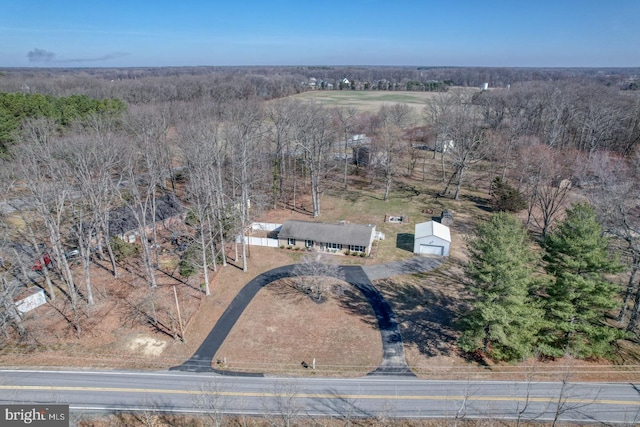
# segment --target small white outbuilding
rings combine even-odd
[[[421,255],[429,254],[434,255],[449,256],[451,240],[450,232],[450,228],[436,221],[431,221],[427,222],[421,223],[415,225],[414,250],[414,254]]]

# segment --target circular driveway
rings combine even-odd
[[[442,264],[445,259],[426,257],[415,257],[407,260],[363,267],[357,266],[341,266],[346,281],[359,290],[367,299],[375,314],[381,335],[383,351],[383,360],[379,366],[368,375],[415,376],[406,364],[402,339],[395,316],[390,306],[371,281],[402,274],[408,274],[428,271]],[[249,303],[261,288],[279,279],[291,277],[295,264],[274,269],[259,275],[244,286],[232,301],[203,342],[190,359],[170,370],[201,372],[215,372],[226,375],[247,376],[263,376],[263,373],[244,373],[212,368],[212,359]]]

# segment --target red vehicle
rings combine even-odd
[[[44,260],[46,266],[50,268],[53,263],[49,253],[44,253],[41,258],[37,259],[33,266],[32,265],[31,270],[36,271],[42,271],[42,260]]]

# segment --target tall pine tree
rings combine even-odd
[[[470,352],[482,349],[487,355],[496,360],[517,360],[530,356],[534,350],[542,315],[532,296],[535,286],[535,270],[538,265],[539,255],[531,248],[528,236],[517,218],[507,213],[499,213],[494,215],[486,222],[479,224],[476,237],[470,244],[471,259],[466,269],[467,276],[473,281],[469,288],[473,296],[470,310],[463,316],[461,324],[463,331],[458,343],[463,350]]]
[[[544,258],[547,263],[547,270],[553,278],[547,289],[547,297],[544,304],[546,321],[540,337],[541,343],[540,349],[543,354],[556,357],[566,354],[581,358],[592,357],[606,357],[611,355],[612,345],[620,335],[619,330],[606,324],[607,313],[617,307],[617,286],[605,279],[604,274],[617,272],[621,266],[609,255],[609,242],[596,218],[593,208],[587,204],[579,203],[567,210],[567,217],[545,240],[544,245],[546,252]]]

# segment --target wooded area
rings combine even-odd
[[[493,211],[514,211],[518,218],[500,214],[478,228],[479,239],[471,243],[470,290],[478,298],[465,322],[467,331],[461,347],[471,352],[479,349],[498,359],[521,358],[538,350],[546,356],[602,357],[610,355],[617,338],[637,335],[640,319],[640,209],[637,196],[640,188],[640,92],[635,90],[638,70],[592,70],[296,67],[240,68],[195,68],[50,70],[4,70],[0,76],[0,148],[3,154],[0,184],[2,281],[0,326],[2,339],[8,342],[30,339],[13,298],[40,277],[49,300],[66,299],[69,310],[63,314],[79,339],[88,307],[96,303],[91,283],[95,260],[104,260],[116,278],[126,256],[140,261],[152,304],[159,262],[158,242],[164,237],[189,243],[181,258],[181,271],[203,274],[203,294],[209,295],[209,274],[228,264],[227,249],[239,241],[239,266],[246,272],[248,259],[244,236],[253,219],[269,209],[308,210],[312,218],[322,216],[322,196],[328,187],[350,189],[353,176],[366,181],[386,201],[400,179],[423,183],[432,171],[441,178],[440,191],[432,196],[458,200],[468,189],[482,187],[494,198]],[[426,90],[423,83],[447,81],[447,90],[438,89],[420,111],[393,102],[372,113],[344,107],[329,108],[291,96],[309,89],[309,78],[337,82],[343,78],[362,83],[341,90]],[[126,209],[131,229],[114,234],[117,209]],[[70,250],[77,250],[82,271],[81,280],[71,272]],[[496,299],[503,298],[502,326],[482,307],[497,308]],[[621,287],[606,274],[625,274],[625,285]],[[582,236],[575,236],[579,219],[588,222]],[[439,171],[427,170],[427,160],[438,159]],[[301,206],[302,196],[311,198],[311,206]],[[149,322],[159,322],[152,308]],[[542,342],[533,337],[539,332],[547,338]],[[494,253],[496,241],[504,253]],[[479,89],[487,81],[490,90]],[[136,237],[129,243],[126,232]]]

